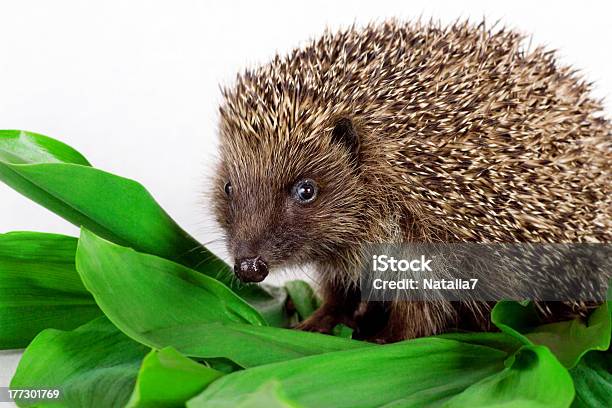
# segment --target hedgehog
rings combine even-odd
[[[262,282],[271,270],[308,265],[314,269],[323,300],[321,307],[297,328],[329,334],[340,323],[355,328],[354,337],[385,343],[441,333],[454,329],[489,329],[490,302],[410,301],[368,302],[362,299],[358,280],[367,243],[465,243],[609,243],[612,233],[610,180],[612,127],[599,102],[589,95],[592,87],[576,70],[558,63],[553,50],[524,48],[524,36],[512,30],[460,21],[448,26],[433,23],[393,21],[327,32],[310,43],[264,65],[240,73],[232,86],[222,88],[223,101],[219,109],[219,161],[214,182],[213,205],[217,220],[224,231],[229,252],[235,259],[234,273],[243,282]]]

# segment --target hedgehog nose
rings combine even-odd
[[[237,277],[243,282],[259,282],[263,281],[268,274],[268,267],[265,261],[259,257],[254,258],[247,258],[237,259],[234,267],[234,271]]]

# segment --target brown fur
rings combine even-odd
[[[366,242],[609,242],[612,234],[610,176],[612,158],[610,122],[602,116],[600,104],[589,96],[590,87],[571,68],[558,65],[552,52],[540,48],[524,50],[521,35],[503,29],[496,31],[466,23],[443,27],[433,24],[388,23],[330,33],[283,58],[277,57],[267,65],[240,74],[233,88],[224,90],[224,101],[220,109],[221,156],[214,201],[218,219],[227,232],[229,250],[235,255],[263,256],[271,268],[308,263],[314,264],[322,281],[325,304],[302,328],[328,332],[338,321],[353,324],[368,312],[355,301],[361,251]],[[380,333],[372,335],[388,341],[439,333],[469,321],[487,329],[486,304],[399,302],[383,307],[390,319]],[[292,185],[303,176],[315,180],[320,188],[319,196],[312,204],[300,205],[288,196]],[[359,143],[353,146],[333,138],[339,122],[347,120]],[[224,183],[231,180],[234,192],[230,200],[223,191]]]

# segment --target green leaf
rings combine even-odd
[[[69,146],[56,140],[36,133],[19,130],[0,130],[0,162],[15,164],[44,163],[69,163],[90,166],[89,162],[80,153]]]
[[[580,319],[543,325],[537,327],[528,332],[526,336],[535,344],[541,344],[547,346],[567,368],[571,368],[575,366],[585,353],[591,350],[607,350],[610,344],[611,327],[607,304],[604,304],[591,313],[586,323]]]
[[[295,280],[285,283],[285,287],[288,293],[288,295],[300,318],[300,320],[304,320],[314,313],[320,305],[320,301],[309,284],[302,280]]]
[[[532,344],[527,337],[522,334],[532,328],[538,326],[541,322],[537,315],[534,305],[530,302],[524,303],[513,301],[501,301],[496,304],[491,313],[491,322],[502,331],[514,337],[518,340],[527,345]]]
[[[209,384],[223,375],[223,373],[189,359],[172,348],[166,348],[158,351],[153,350],[145,357],[139,372],[135,388],[127,407],[131,408],[140,407],[152,407],[156,408],[169,407],[182,407],[186,401],[203,390]]]
[[[77,268],[86,286],[91,292],[102,310],[117,327],[132,338],[153,348],[160,349],[169,346],[188,356],[202,358],[227,358],[242,366],[251,366],[330,351],[371,346],[366,343],[337,338],[320,334],[266,327],[257,312],[217,281],[175,263],[113,244],[83,229],[77,252]]]
[[[273,380],[264,384],[253,393],[245,395],[240,401],[237,401],[236,408],[300,408],[297,404],[287,399],[281,385],[278,381]]]
[[[353,331],[354,330],[349,327],[343,324],[337,324],[339,325],[335,326],[332,332],[333,335],[339,337],[344,338],[348,338],[348,339],[352,338]]]
[[[142,360],[148,352],[148,348],[133,341],[119,331],[103,316],[72,331],[63,331],[48,329],[40,333],[26,349],[11,383],[12,389],[29,389],[33,388],[60,389],[63,397],[57,401],[49,400],[37,403],[36,406],[73,407],[88,408],[123,406],[128,400],[135,383],[137,374]],[[29,405],[27,401],[19,401],[20,407]]]
[[[14,232],[0,235],[0,349],[23,348],[41,331],[47,328],[71,330],[102,314],[90,293],[85,289],[76,270],[74,260],[78,239],[61,235],[31,232]]]
[[[323,334],[271,327],[226,323],[220,323],[180,324],[174,326],[141,331],[138,335],[138,341],[156,348],[171,346],[178,350],[183,354],[197,358],[226,358],[231,360],[242,367],[252,367],[299,358],[307,356],[345,350],[379,347],[376,344],[336,337]],[[127,333],[130,329],[123,329],[132,323],[118,317],[119,310],[107,313],[119,327]]]
[[[270,326],[281,327],[290,327],[291,318],[288,314],[285,306],[287,301],[287,291],[282,287],[275,286],[264,284],[258,285],[246,285],[236,291],[239,296],[248,301],[249,304],[259,311],[262,316]]]
[[[540,325],[533,304],[522,305],[516,302],[506,301],[497,303],[492,312],[492,322],[503,331],[517,338],[525,344],[548,346],[566,368],[573,368],[585,353],[591,350],[605,350],[609,347],[611,330],[610,314],[607,301],[593,311],[586,322],[578,318],[573,320]]]
[[[473,333],[446,333],[435,337],[459,341],[460,342],[489,347],[504,351],[509,354],[513,354],[514,353],[523,346],[523,343],[512,336],[505,333],[489,332],[477,332]]]
[[[18,191],[78,226],[84,226],[104,238],[123,245],[130,246],[140,251],[173,260],[190,266],[199,265],[199,270],[229,284],[233,283],[233,275],[225,263],[217,258],[203,247],[176,224],[141,185],[131,180],[119,177],[93,168],[71,164],[55,164],[11,165],[0,162],[0,179]]]
[[[512,407],[531,408],[568,407],[574,397],[574,390],[572,380],[567,371],[557,360],[547,347],[540,346],[524,346],[507,360],[505,369],[474,384],[444,404],[445,408],[464,407]]]
[[[48,137],[20,131],[0,131],[0,179],[14,189],[79,227],[83,226],[104,238],[123,245],[130,246],[140,251],[169,259],[193,267],[230,285],[236,283],[230,268],[177,225],[155,201],[146,189],[137,182],[89,167],[89,163],[75,150]]]
[[[119,309],[122,319],[129,320],[132,324],[125,333],[138,340],[138,334],[148,330],[176,326],[177,322],[190,323],[227,321],[260,325],[266,324],[259,313],[220,282],[174,262],[151,255],[139,253],[132,249],[117,245],[103,239],[83,228],[77,250],[76,261],[77,269],[87,289],[92,293],[98,304],[113,322],[117,317],[105,311]]]
[[[337,408],[349,408],[390,406],[425,406],[440,402],[461,392],[471,385],[503,369],[507,353],[492,348],[435,338],[424,338],[393,344],[325,354],[251,368],[224,376],[212,384],[199,395],[186,403],[188,408],[209,407],[233,407],[247,395],[256,391],[264,384],[276,379],[280,383],[288,399],[305,407],[333,406]]]
[[[609,406],[612,399],[612,351],[603,352],[591,351],[585,355],[579,363],[575,367],[570,370],[574,383],[576,394],[572,407],[577,408],[603,407]]]

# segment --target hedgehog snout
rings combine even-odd
[[[268,274],[268,267],[266,262],[259,256],[254,258],[244,258],[236,259],[234,267],[234,271],[237,277],[243,282],[260,282],[264,280]]]

